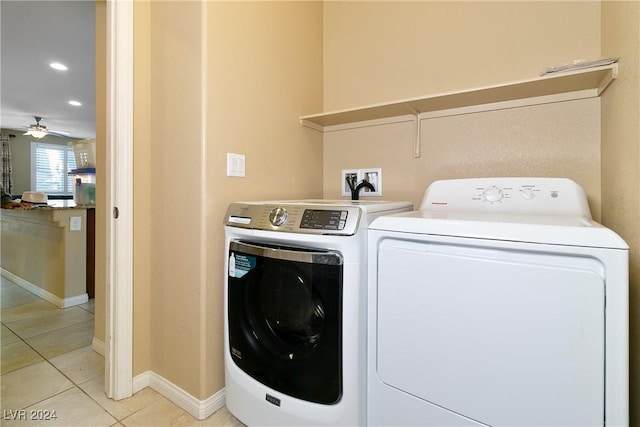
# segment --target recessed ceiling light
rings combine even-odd
[[[69,104],[73,106],[80,106],[83,104],[80,102],[75,100],[72,100],[68,101]]]
[[[51,63],[50,66],[52,68],[60,71],[64,71],[68,70],[68,67],[63,64],[55,62],[53,63]]]

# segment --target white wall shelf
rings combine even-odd
[[[600,96],[613,79],[617,77],[618,67],[615,63],[610,65],[553,74],[537,78],[478,88],[407,99],[355,108],[303,116],[300,119],[302,125],[322,131],[327,131],[352,123],[390,118],[407,115],[414,115],[418,119],[453,115],[509,108],[596,97]]]

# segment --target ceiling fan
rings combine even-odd
[[[63,137],[68,135],[68,132],[48,130],[46,126],[40,124],[42,117],[34,116],[36,123],[31,125],[27,128],[27,132],[23,135],[29,135],[34,137],[38,139],[42,138],[47,135],[57,136],[61,136]]]

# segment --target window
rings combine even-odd
[[[73,177],[68,175],[68,172],[76,168],[75,159],[72,148],[65,145],[31,142],[31,183],[32,191],[39,191],[47,193],[64,194],[73,194]]]

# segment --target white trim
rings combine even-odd
[[[133,378],[133,385],[132,389],[134,394],[140,391],[145,388],[150,386],[150,379],[152,372],[150,371],[146,371],[138,375]]]
[[[519,99],[492,103],[447,109],[429,112],[420,113],[420,118],[425,119],[445,117],[508,109],[527,107],[555,103],[564,102],[594,98],[598,96],[597,88],[586,90],[535,97],[523,99]]]
[[[317,124],[309,120],[300,118],[300,124],[305,127],[318,131],[322,132],[326,132],[325,128],[326,127],[319,124]],[[334,126],[338,126],[340,125],[336,125]]]
[[[413,115],[401,115],[376,119],[334,125],[322,126],[305,119],[301,119],[301,124],[306,127],[325,133],[377,126],[414,121],[418,118],[420,120],[454,116],[525,107],[593,98],[597,96],[596,89],[551,95],[492,103],[445,109],[427,112],[418,112]]]
[[[88,295],[89,294],[85,293],[73,297],[65,298],[61,300],[62,304],[60,307],[62,308],[66,308],[86,303],[89,301]]]
[[[133,0],[107,0],[107,74],[106,187],[107,249],[105,389],[108,397],[118,400],[132,396],[133,313],[132,309],[133,291],[132,241],[133,229],[132,167],[133,127],[133,25],[134,4]],[[120,214],[118,219],[114,218],[112,213],[115,208],[119,209]]]
[[[1,275],[29,292],[55,305],[60,308],[67,308],[82,304],[87,303],[89,299],[87,293],[82,294],[67,298],[61,298],[34,284],[2,268],[0,270]]]
[[[306,127],[312,129],[325,133],[354,129],[378,126],[408,122],[415,122],[417,115],[411,114],[409,115],[402,115],[361,121],[334,125],[322,126],[307,120],[301,119],[301,124]]]
[[[150,387],[183,409],[191,415],[200,420],[206,419],[221,408],[225,406],[225,395],[226,393],[224,388],[214,394],[205,400],[199,400],[176,385],[150,370],[136,376],[133,380],[135,393],[146,387]]]
[[[94,336],[93,340],[92,341],[92,350],[99,354],[103,356],[105,356],[105,344],[103,341],[99,340]]]
[[[465,90],[412,98],[348,109],[303,116],[300,118],[303,125],[315,128],[308,123],[312,122],[325,128],[331,126],[397,116],[410,112],[415,114],[415,112],[440,115],[439,111],[452,111],[457,114],[456,110],[479,106],[506,105],[498,108],[512,108],[509,103],[516,100],[515,106],[536,105],[542,103],[558,102],[589,97],[598,97],[618,74],[618,64],[614,63],[609,65],[567,72],[550,74],[546,76]]]

